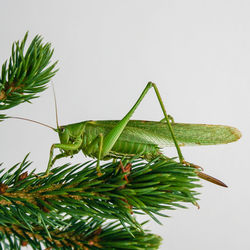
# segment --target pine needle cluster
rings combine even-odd
[[[38,96],[38,94],[46,89],[46,85],[55,74],[56,72],[55,67],[57,63],[50,64],[50,61],[53,54],[50,43],[42,44],[42,37],[38,35],[34,37],[27,50],[25,52],[25,47],[28,35],[28,33],[26,33],[22,41],[13,42],[10,59],[5,61],[2,67],[0,79],[0,110],[4,110],[9,109],[24,102],[28,102]],[[0,119],[4,118],[4,114],[0,114]]]
[[[0,170],[0,249],[20,249],[24,246],[28,245],[35,249],[158,249],[162,238],[143,229],[144,223],[137,222],[137,214],[147,215],[158,223],[161,216],[167,216],[166,211],[178,208],[185,208],[185,204],[191,204],[197,205],[197,195],[196,188],[200,187],[195,169],[176,162],[172,159],[168,160],[154,159],[150,162],[136,159],[129,159],[112,160],[101,165],[102,176],[98,175],[96,168],[96,161],[90,161],[73,165],[69,163],[54,167],[49,176],[31,169],[33,165],[28,159],[28,154],[22,162],[9,168]],[[50,63],[53,52],[49,43],[43,44],[41,36],[37,36],[33,39],[26,51],[24,49],[27,38],[27,33],[22,41],[14,43],[12,47],[12,54],[8,62],[3,63],[0,81],[0,109],[5,110],[37,97],[39,93],[46,89],[47,84],[56,73],[55,64]],[[2,114],[0,118],[7,118]]]

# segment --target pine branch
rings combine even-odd
[[[0,79],[0,110],[4,110],[9,109],[15,106],[24,102],[29,102],[34,98],[38,97],[38,94],[46,89],[46,85],[55,74],[56,72],[55,67],[57,62],[50,64],[50,62],[53,52],[49,43],[42,44],[42,37],[38,35],[33,39],[26,51],[24,50],[28,35],[28,33],[26,33],[22,41],[13,43],[12,48],[12,54],[8,61],[3,64]],[[0,115],[0,119],[4,119],[3,115]]]
[[[8,170],[0,169],[0,249],[19,249],[29,243],[33,249],[75,249],[157,249],[161,241],[160,237],[146,232],[142,228],[142,224],[137,222],[135,214],[147,214],[160,224],[155,215],[166,216],[161,210],[171,210],[178,207],[185,208],[184,204],[190,203],[197,205],[197,193],[195,189],[199,187],[196,170],[171,160],[154,159],[150,163],[136,159],[107,162],[101,166],[102,175],[100,176],[96,169],[96,160],[74,165],[66,164],[53,168],[51,174],[45,177],[45,173],[35,173],[35,169],[28,174],[27,170],[32,164],[27,160],[28,154],[21,163],[15,165]],[[26,51],[24,49],[28,34],[26,33],[23,40],[14,43],[12,47],[12,54],[9,60],[3,64],[0,79],[0,110],[6,110],[25,102],[29,102],[46,89],[46,85],[56,73],[56,62],[52,64],[50,62],[53,52],[49,43],[42,44],[42,38],[37,35],[32,41]],[[0,114],[0,121],[8,117],[4,114]],[[107,224],[107,219],[113,221]]]
[[[12,214],[15,214],[17,208],[23,215],[32,216],[37,216],[37,214],[42,214],[44,220],[49,226],[52,212],[54,218],[56,213],[59,217],[63,214],[77,218],[92,216],[95,220],[102,221],[105,219],[118,219],[124,227],[130,226],[138,229],[142,229],[140,225],[132,215],[133,213],[146,214],[150,215],[153,219],[160,223],[154,215],[167,216],[160,211],[177,207],[184,208],[183,203],[191,203],[196,204],[196,197],[198,193],[192,189],[199,187],[201,185],[194,183],[198,180],[194,169],[180,164],[172,160],[166,161],[156,159],[148,163],[136,160],[132,160],[126,163],[127,168],[122,167],[120,162],[110,162],[105,164],[101,167],[103,175],[100,178],[96,170],[96,161],[91,161],[83,164],[73,165],[65,165],[52,169],[53,174],[43,178],[38,178],[44,175],[44,172],[34,176],[34,170],[28,175],[25,171],[31,163],[27,161],[27,156],[23,162],[12,167],[9,171],[3,172],[0,178],[0,210],[6,219],[10,215],[9,221],[12,220]]]
[[[136,249],[140,250],[149,249],[158,249],[161,239],[159,236],[144,232],[139,231],[133,228],[131,228],[132,235],[129,233],[116,222],[106,223],[89,218],[78,220],[70,218],[61,222],[65,225],[58,228],[51,226],[47,228],[37,226],[30,230],[29,228],[19,225],[10,224],[5,226],[0,226],[0,236],[2,240],[0,244],[1,249],[19,249],[23,246],[27,246],[28,244],[34,249],[54,249],[82,249],[86,250],[93,249]]]

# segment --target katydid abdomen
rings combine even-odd
[[[158,156],[160,156],[167,159],[168,157],[161,154],[160,149],[167,146],[175,146],[170,131],[164,122],[142,121],[130,120],[125,127],[108,154],[103,157],[103,159],[108,158],[130,157],[137,156],[146,160],[150,160]],[[210,145],[230,143],[237,140],[241,137],[241,133],[235,128],[228,126],[218,125],[196,124],[172,123],[171,125],[179,146],[192,145]],[[88,121],[84,123],[82,149],[83,153],[91,157],[95,157],[100,159],[100,149],[97,138],[100,134],[104,138],[120,122],[115,120],[108,121]],[[227,185],[217,179],[197,170],[197,175],[201,178],[223,187],[227,187]],[[185,164],[195,167],[199,167],[199,166],[185,162]],[[89,145],[93,145],[90,148]]]
[[[144,121],[130,120],[111,150],[109,156],[115,157],[132,156],[139,155],[143,158],[151,158],[160,154],[159,149],[165,147],[174,146],[170,131],[164,122]],[[238,140],[242,134],[235,128],[227,126],[219,125],[194,124],[176,123],[172,123],[171,125],[174,131],[177,141],[180,146],[189,145],[209,145],[229,143]],[[85,124],[83,134],[83,140],[82,149],[84,154],[88,155],[88,151],[84,151],[88,146],[99,134],[103,134],[104,137],[120,122],[116,120],[105,120],[103,121],[87,121]],[[98,145],[96,145],[96,148],[92,150],[90,157],[97,157]]]

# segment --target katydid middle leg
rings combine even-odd
[[[101,176],[102,174],[100,168],[101,153],[103,149],[103,138],[104,138],[103,134],[99,134],[90,144],[86,146],[85,151],[90,155],[94,153],[95,153],[96,149],[96,145],[98,146],[97,159],[97,164],[96,168],[99,176],[100,175]]]

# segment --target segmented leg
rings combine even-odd
[[[56,160],[69,156],[65,153],[61,153],[61,154],[56,155],[52,161],[51,165],[53,166]]]
[[[97,158],[97,171],[99,176],[101,176],[102,175],[100,167],[101,154],[103,149],[103,134],[99,134],[89,145],[88,144],[84,150],[87,152],[88,155],[92,155],[96,154],[97,147],[95,146],[98,145]]]
[[[124,174],[124,178],[128,183],[129,181],[127,176],[128,176],[130,173],[132,164],[130,163],[128,163],[124,168],[122,161],[120,161],[119,166],[122,170],[123,173],[127,173],[129,174],[128,175],[126,174],[125,176]]]
[[[202,170],[200,171],[204,171],[204,170],[201,166],[188,162],[184,160],[185,161],[181,162],[187,166],[193,167],[194,168]]]
[[[154,83],[150,82],[149,82],[138,99],[134,105],[121,121],[119,121],[117,125],[103,138],[103,146],[101,154],[101,159],[107,155],[111,150],[114,145],[123,131],[131,117],[145,96],[149,90],[149,89],[153,87],[160,105],[164,115],[166,121],[166,125],[169,129],[176,148],[177,150],[180,162],[182,162],[184,159],[182,155],[181,151],[176,139],[170,122],[163,103],[159,92],[157,87]]]
[[[64,150],[65,152],[69,151],[68,152],[72,151],[79,150],[80,147],[82,143],[82,139],[80,137],[78,138],[77,138],[73,144],[53,144],[51,147],[50,151],[50,155],[48,164],[47,169],[45,174],[47,175],[49,172],[52,166],[57,159],[62,158],[61,153],[59,158],[57,158],[57,155],[53,160],[54,149],[56,148]],[[64,156],[67,155],[66,152]]]
[[[103,134],[100,134],[99,137],[99,149],[97,163],[97,171],[99,176],[102,175],[100,167],[101,154],[103,147]]]
[[[170,115],[168,115],[168,118],[171,123],[175,123],[174,120],[174,118]],[[166,119],[164,118],[159,121],[161,122],[166,122]]]
[[[96,155],[96,143],[99,143],[99,150],[97,158],[98,158],[97,165],[98,170],[100,173],[100,167],[99,163],[104,157],[108,155],[129,121],[135,111],[149,90],[149,89],[153,87],[162,110],[166,121],[166,125],[169,129],[176,148],[177,150],[180,162],[184,160],[179,146],[177,142],[170,122],[163,103],[159,92],[157,87],[154,83],[150,82],[149,82],[134,105],[129,111],[123,118],[123,119],[118,122],[116,126],[112,128],[110,132],[105,136],[102,135],[99,139],[97,138],[89,145],[84,149],[87,150],[87,151],[89,155]]]

